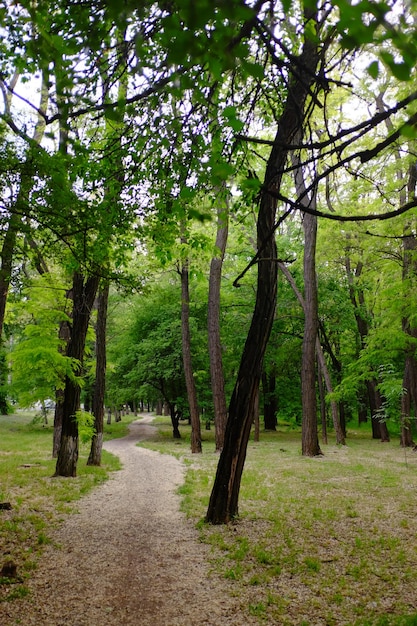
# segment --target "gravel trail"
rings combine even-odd
[[[220,626],[256,623],[241,614],[238,602],[228,591],[230,583],[210,572],[208,556],[210,548],[199,542],[197,531],[179,510],[179,497],[175,492],[184,479],[183,465],[175,458],[137,447],[136,443],[152,434],[151,417],[146,416],[130,425],[130,433],[127,437],[106,442],[105,448],[120,458],[123,466],[122,470],[113,473],[107,481],[77,503],[78,513],[69,515],[52,537],[53,543],[47,547],[29,583],[31,593],[28,598],[0,604],[0,626],[145,626]]]

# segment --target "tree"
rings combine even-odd
[[[192,365],[191,346],[191,341],[189,311],[190,303],[189,282],[188,259],[183,259],[180,271],[181,281],[181,318],[182,340],[182,351],[184,372],[186,385],[191,426],[191,449],[192,453],[201,453],[202,449],[200,419],[197,401],[197,393]]]
[[[181,436],[178,426],[180,417],[184,417],[186,412],[186,390],[182,354],[181,327],[181,306],[178,285],[167,284],[163,289],[161,284],[156,292],[148,291],[146,301],[142,295],[138,297],[133,310],[129,307],[126,315],[130,323],[127,332],[120,335],[120,343],[113,342],[110,358],[109,384],[108,395],[117,402],[123,403],[133,401],[162,399],[169,405],[174,439]],[[110,332],[117,333],[117,326],[125,324],[125,316],[119,313],[117,322],[111,319]],[[120,304],[115,310],[120,311]]]
[[[98,299],[96,331],[96,348],[95,352],[96,366],[95,381],[93,391],[92,411],[94,416],[94,434],[92,438],[90,452],[87,465],[100,465],[103,439],[105,386],[106,374],[106,341],[107,313],[109,290],[109,284],[106,280],[99,290]]]
[[[219,452],[223,448],[224,436],[227,418],[227,411],[220,330],[220,300],[222,267],[227,243],[229,213],[228,200],[226,196],[223,206],[222,198],[219,193],[217,215],[217,230],[215,248],[210,265],[208,301],[208,340],[210,364],[211,381],[213,400],[215,427],[215,447]]]
[[[319,368],[319,374],[324,378],[327,391],[330,396],[333,392],[333,387],[323,351],[318,334],[317,334],[315,343],[316,355]],[[340,422],[336,403],[334,399],[330,400],[331,405],[333,422],[336,434],[336,443],[344,445],[345,443],[345,439]],[[304,299],[287,267],[283,263],[279,263],[279,268],[286,277],[303,309],[305,309],[305,303]],[[314,435],[314,431],[318,430],[313,428],[311,435],[313,442],[315,442]],[[314,443],[313,448],[317,445]],[[314,424],[314,417],[313,419],[313,426]]]
[[[11,390],[14,398],[18,401],[20,406],[29,407],[39,402],[44,403],[54,399],[56,390],[63,390],[65,377],[74,378],[74,372],[79,366],[79,362],[64,355],[60,349],[62,341],[59,336],[58,330],[62,322],[69,320],[65,307],[65,290],[57,277],[49,273],[39,277],[33,276],[23,292],[22,300],[11,303],[10,308],[14,317],[13,344],[10,354],[12,383]]]
[[[304,243],[304,254],[303,259],[304,273],[304,314],[305,318],[302,351],[301,376],[301,389],[303,413],[302,426],[302,454],[306,456],[316,456],[321,454],[318,438],[316,387],[316,350],[318,335],[318,301],[316,269],[317,216],[313,213],[306,213],[303,217]],[[292,154],[292,160],[296,191],[299,201],[304,201],[312,210],[317,210],[317,187],[313,187],[312,192],[308,194],[299,154]],[[300,132],[293,143],[301,144],[302,136]]]
[[[300,56],[294,59],[292,69],[297,68],[289,84],[287,99],[280,117],[274,143],[268,160],[260,202],[257,226],[258,251],[257,255],[258,273],[257,295],[254,313],[243,353],[235,387],[229,407],[229,415],[225,436],[225,443],[220,459],[206,517],[207,521],[213,523],[227,523],[238,514],[238,496],[249,436],[254,416],[255,403],[262,371],[262,363],[271,329],[275,310],[277,274],[276,247],[274,235],[277,200],[275,193],[279,191],[289,152],[289,147],[302,128],[305,120],[305,103],[312,87],[319,58],[319,50],[316,42],[306,34],[309,28],[318,28],[317,17],[314,11],[306,9],[304,15],[305,38]]]
[[[91,314],[99,283],[99,276],[92,276],[85,278],[82,274],[75,272],[73,278],[72,292],[73,306],[71,333],[67,349],[67,358],[74,359],[80,364],[76,373],[81,376],[81,369],[84,356],[86,337]],[[61,437],[55,472],[54,476],[75,477],[78,458],[78,434],[77,413],[80,407],[80,382],[72,377],[66,376],[63,403],[63,417]]]

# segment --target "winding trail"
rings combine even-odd
[[[248,616],[240,616],[238,601],[227,592],[227,582],[209,571],[208,547],[199,542],[198,532],[179,510],[179,497],[175,492],[184,479],[183,465],[175,458],[138,447],[135,443],[152,435],[154,429],[149,423],[153,417],[146,416],[130,425],[130,433],[127,437],[106,442],[105,449],[120,457],[123,469],[113,473],[107,481],[77,503],[79,512],[68,516],[52,537],[54,543],[47,547],[29,584],[31,592],[29,598],[0,604],[0,626],[7,626],[149,626],[216,626],[249,624]]]

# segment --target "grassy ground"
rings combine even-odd
[[[304,459],[300,454],[300,434],[292,432],[262,433],[260,443],[250,442],[241,488],[240,517],[236,524],[227,527],[209,526],[203,523],[218,456],[214,451],[213,432],[204,431],[203,455],[190,455],[188,427],[180,427],[184,437],[180,442],[172,440],[170,426],[161,420],[158,437],[144,445],[182,458],[188,466],[186,482],[181,489],[184,510],[199,526],[202,540],[212,545],[212,567],[233,583],[234,592],[240,597],[245,610],[259,617],[260,624],[300,625],[322,624],[331,625],[348,624],[365,626],[404,625],[417,624],[417,520],[415,503],[417,490],[417,452],[401,450],[397,438],[387,445],[372,440],[368,429],[350,431],[347,446],[338,447],[331,443],[323,447],[324,457]]]
[[[201,540],[211,545],[211,568],[229,581],[244,610],[258,617],[260,624],[303,625],[417,626],[417,520],[415,502],[417,490],[417,453],[400,449],[397,438],[387,445],[372,440],[368,430],[350,431],[347,447],[323,446],[324,457],[312,459],[300,457],[300,434],[293,432],[261,433],[260,443],[250,442],[242,483],[239,521],[227,527],[208,526],[203,522],[218,459],[214,449],[214,431],[204,431],[203,455],[190,455],[189,426],[181,426],[182,440],[172,440],[169,422],[164,418],[157,418],[158,434],[143,445],[181,458],[187,466],[186,481],[180,489],[184,510],[200,529]],[[77,479],[51,478],[56,463],[51,457],[52,427],[32,422],[33,413],[0,417],[0,502],[11,502],[12,511],[0,510],[0,566],[10,557],[18,566],[18,583],[0,578],[0,598],[23,595],[27,592],[25,582],[33,570],[43,546],[49,542],[49,531],[66,513],[76,510],[77,499],[105,479],[109,472],[118,468],[117,459],[104,452],[102,468],[86,467],[88,446],[81,446]],[[106,437],[124,436],[129,419],[124,418],[123,422],[106,427]]]
[[[89,449],[88,445],[81,445],[78,467],[78,475],[76,479],[52,478],[56,461],[51,456],[53,426],[34,422],[34,413],[21,413],[8,416],[0,416],[0,503],[10,502],[12,510],[0,510],[0,570],[6,561],[11,560],[17,565],[18,581],[11,585],[9,579],[0,577],[0,600],[5,597],[24,595],[27,591],[24,583],[32,570],[36,568],[36,563],[43,546],[49,542],[49,530],[59,522],[63,514],[76,510],[76,501],[95,486],[105,480],[109,472],[119,468],[119,459],[103,451],[103,467],[90,467],[86,465]],[[128,418],[124,418],[123,422],[106,426],[106,437],[112,438],[126,434]]]

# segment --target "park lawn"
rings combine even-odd
[[[211,544],[211,567],[224,578],[230,591],[240,597],[244,610],[259,617],[260,623],[286,625],[343,624],[362,625],[417,625],[417,518],[415,505],[417,490],[417,452],[400,449],[398,437],[385,444],[371,440],[369,428],[353,429],[348,433],[347,446],[339,447],[332,443],[322,447],[324,456],[315,458],[301,457],[300,433],[286,430],[261,434],[260,442],[250,441],[242,482],[238,521],[230,526],[211,526],[203,523],[218,458],[214,450],[213,431],[203,431],[203,455],[192,455],[189,450],[189,426],[181,426],[182,441],[172,441],[170,425],[159,420],[159,431],[154,440],[140,444],[167,453],[174,454],[185,462],[188,468],[185,483],[180,489],[184,511],[199,527],[202,541]]]
[[[214,449],[214,432],[203,430],[203,455],[192,455],[189,450],[189,427],[181,425],[182,440],[173,440],[168,419],[158,418],[158,432],[153,439],[141,444],[182,459],[187,469],[185,483],[180,489],[183,509],[200,530],[201,540],[211,545],[210,568],[225,579],[225,589],[239,597],[243,610],[258,617],[260,624],[301,625],[417,625],[417,519],[415,513],[415,497],[417,486],[417,452],[401,450],[397,438],[387,445],[371,440],[369,430],[349,431],[347,447],[323,446],[324,456],[312,459],[300,457],[300,433],[287,429],[272,433],[261,433],[261,442],[250,441],[242,483],[239,520],[227,527],[205,525],[204,518],[218,459]],[[102,468],[86,467],[88,446],[81,446],[77,479],[51,478],[56,462],[51,458],[52,426],[32,423],[33,413],[0,417],[0,502],[10,501],[12,511],[0,511],[0,543],[4,557],[11,557],[18,566],[18,582],[11,584],[0,578],[0,599],[27,593],[25,582],[33,570],[51,529],[68,513],[76,511],[76,499],[106,479],[109,471],[119,468],[117,459],[104,451]],[[125,421],[106,427],[108,437],[123,436],[128,425]]]
[[[11,584],[7,578],[0,578],[0,601],[6,597],[24,595],[26,592],[25,581],[35,567],[43,546],[48,543],[50,530],[62,520],[62,515],[76,511],[76,500],[106,479],[110,471],[120,469],[119,459],[103,450],[103,462],[101,467],[86,466],[89,449],[88,445],[81,445],[76,479],[52,478],[55,468],[56,460],[52,458],[53,417],[46,426],[34,418],[35,412],[20,412],[9,416],[0,416],[0,503],[11,503],[11,510],[0,510],[0,570],[6,561],[11,560],[17,565],[18,579]],[[127,418],[122,422],[106,426],[106,437],[123,436],[127,431]]]

